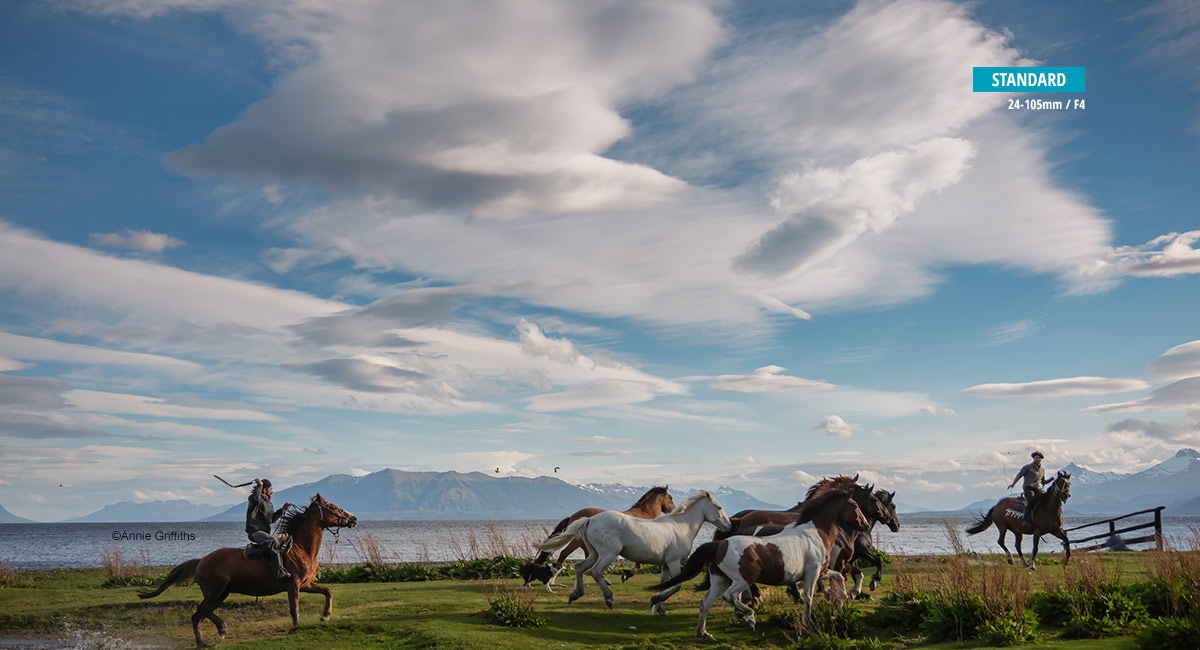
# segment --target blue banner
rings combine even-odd
[[[973,92],[1085,92],[1085,67],[973,67]]]

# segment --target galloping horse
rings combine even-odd
[[[1060,470],[1044,496],[1031,505],[1025,505],[1033,508],[1030,516],[1031,526],[1026,524],[1021,514],[1008,512],[1016,498],[1012,497],[1005,497],[996,504],[972,526],[966,529],[967,534],[973,535],[984,531],[994,522],[999,531],[998,543],[1005,550],[1009,564],[1014,563],[1005,542],[1006,533],[1010,530],[1014,533],[1019,558],[1025,563],[1021,547],[1023,535],[1032,534],[1034,538],[1032,555],[1028,563],[1030,570],[1037,570],[1036,557],[1041,536],[1048,533],[1062,540],[1065,553],[1064,564],[1070,561],[1071,552],[1068,538],[1062,527],[1062,506],[1070,496],[1070,474]]]
[[[872,542],[872,532],[876,521],[872,520],[867,531],[856,538],[854,545],[853,561],[857,564],[875,567],[875,572],[871,579],[870,588],[873,592],[877,588],[882,579],[883,562],[875,551]],[[894,501],[895,492],[888,492],[884,490],[876,490],[874,494],[881,504],[890,514],[895,524],[894,528],[890,521],[887,525],[892,532],[898,532],[899,524]]]
[[[623,514],[644,519],[652,519],[664,513],[669,513],[674,510],[675,504],[668,490],[669,486],[653,487],[644,494],[629,508]],[[551,536],[561,533],[572,523],[581,518],[594,516],[606,510],[588,507],[577,511],[559,522],[552,532]],[[585,558],[588,552],[581,539],[576,538],[559,553],[557,563],[562,564],[574,550],[584,548]],[[543,551],[536,556],[534,563],[543,564],[550,556],[551,552]],[[622,573],[622,582],[638,572],[640,565],[636,565],[633,569]]]
[[[810,610],[817,581],[830,566],[831,552],[836,538],[846,531],[866,531],[869,524],[852,498],[852,487],[839,487],[809,500],[804,512],[809,522],[788,525],[781,533],[765,537],[743,535],[703,544],[689,558],[681,574],[659,585],[657,589],[675,586],[697,575],[706,566],[710,569],[711,587],[701,603],[696,635],[699,639],[714,640],[706,630],[706,621],[709,610],[719,596],[732,604],[736,613],[753,630],[756,623],[754,610],[742,602],[742,596],[756,583],[793,587],[802,583],[806,597],[802,623],[807,627],[811,623]],[[844,593],[844,576],[836,571],[829,571],[827,577],[840,585],[839,592]],[[653,597],[651,602],[656,603],[665,597],[664,592]]]
[[[729,533],[718,533],[714,535],[714,542],[736,535],[754,535],[773,534],[790,524],[807,521],[805,510],[811,500],[830,491],[848,487],[854,491],[852,497],[871,525],[882,521],[894,533],[900,529],[893,499],[894,494],[882,490],[874,491],[872,485],[862,486],[857,484],[858,474],[853,477],[839,476],[823,479],[809,488],[804,501],[798,503],[790,509],[782,511],[754,510],[741,511],[730,519],[734,526]],[[840,573],[848,574],[854,578],[855,585],[851,592],[853,597],[862,597],[862,571],[853,564],[861,548],[869,549],[869,544],[863,546],[857,541],[864,536],[856,532],[846,532],[835,541],[834,552],[834,569]],[[697,589],[702,590],[710,587],[707,578]],[[875,584],[880,575],[878,571],[871,584]],[[789,589],[795,600],[799,593]],[[869,553],[870,558],[874,558],[874,553]]]
[[[164,581],[155,590],[139,592],[139,598],[149,598],[159,595],[171,585],[183,579],[192,578],[202,591],[204,598],[193,615],[192,622],[197,647],[206,647],[199,632],[199,622],[206,617],[216,625],[220,641],[226,636],[226,624],[213,613],[229,594],[236,593],[262,597],[287,591],[293,626],[298,626],[299,592],[324,594],[326,602],[321,620],[329,620],[332,612],[332,594],[328,588],[313,582],[318,570],[317,555],[320,549],[324,528],[353,528],[357,523],[357,518],[316,494],[307,509],[290,511],[281,518],[280,529],[292,537],[293,544],[284,558],[284,566],[293,574],[288,580],[276,581],[265,560],[245,559],[242,548],[224,548],[215,550],[204,557],[187,561],[173,568]]]
[[[540,550],[553,552],[577,537],[581,537],[590,554],[576,566],[576,585],[568,600],[572,602],[583,595],[584,573],[590,573],[604,594],[606,605],[613,608],[613,593],[604,578],[604,570],[621,555],[637,563],[662,565],[661,583],[679,572],[692,547],[695,538],[705,522],[713,523],[719,530],[728,530],[730,522],[719,502],[708,492],[702,490],[686,500],[672,512],[647,521],[614,511],[605,511],[593,517],[579,519],[557,535],[535,546]],[[680,588],[676,586],[651,608],[654,613],[665,614],[661,602]]]

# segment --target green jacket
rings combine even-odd
[[[254,487],[252,494],[249,496],[246,517],[246,531],[248,535],[258,531],[270,533],[271,524],[275,522],[283,513],[283,508],[274,511],[271,501],[263,494],[263,486],[259,484]]]

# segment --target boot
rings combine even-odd
[[[291,575],[283,565],[282,558],[277,549],[272,548],[268,555],[270,567],[274,573],[276,580],[281,581],[289,579]]]

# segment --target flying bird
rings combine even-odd
[[[496,473],[500,473],[500,468],[498,467],[494,470],[495,472]]]
[[[557,473],[561,467],[557,466],[555,467],[554,468],[554,472]]]

